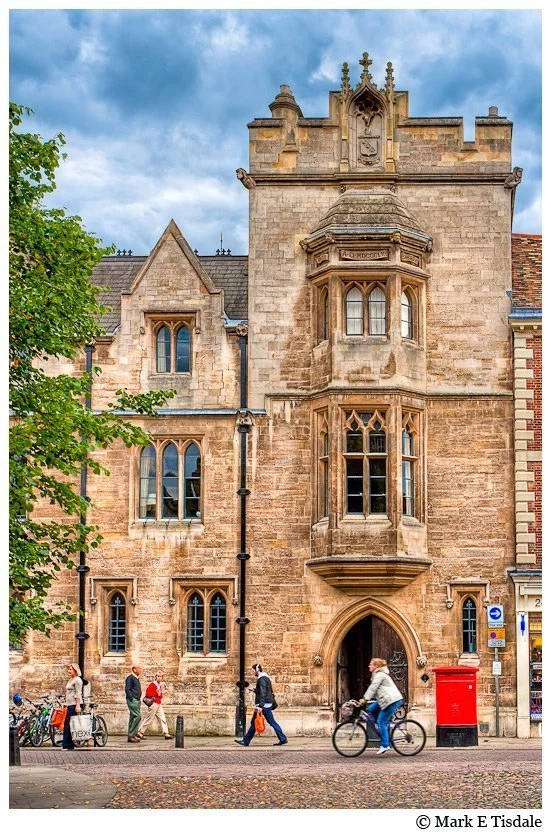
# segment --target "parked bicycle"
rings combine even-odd
[[[90,702],[89,711],[83,711],[83,713],[90,713],[92,724],[92,735],[91,740],[74,741],[75,748],[86,748],[91,741],[95,747],[103,747],[107,744],[108,738],[108,731],[106,722],[104,718],[96,713],[98,705]],[[50,730],[50,736],[52,744],[57,747],[61,747],[63,738],[63,724],[52,726]]]
[[[343,705],[341,713],[344,717],[344,721],[340,722],[335,729],[332,736],[332,742],[335,749],[342,757],[356,757],[362,754],[368,746],[368,730],[370,729],[378,736],[379,732],[376,721],[367,710],[363,709],[355,699]],[[426,732],[421,724],[406,716],[391,722],[389,729],[390,746],[399,754],[405,756],[414,756],[422,751],[426,742]]]

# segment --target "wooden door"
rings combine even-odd
[[[392,627],[376,616],[372,616],[372,637],[371,646],[372,650],[371,657],[377,657],[387,660],[391,677],[401,692],[406,704],[408,700],[408,668],[407,655],[400,638]]]

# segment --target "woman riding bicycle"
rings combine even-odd
[[[393,715],[403,704],[402,695],[390,676],[387,662],[380,658],[372,658],[369,665],[369,669],[372,674],[371,681],[360,704],[365,705],[368,700],[376,700],[366,708],[376,720],[382,742],[376,754],[383,754],[390,750],[389,731],[389,723]]]

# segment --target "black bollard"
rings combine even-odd
[[[10,725],[9,730],[9,766],[21,766],[18,730],[16,725]]]
[[[176,718],[176,729],[175,744],[175,748],[184,748],[184,719],[183,715],[178,715]]]

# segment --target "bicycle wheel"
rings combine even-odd
[[[391,729],[390,740],[390,744],[398,754],[405,756],[414,756],[422,751],[426,742],[426,733],[422,725],[411,719],[404,719],[394,724]]]
[[[44,727],[42,719],[39,716],[38,718],[31,720],[29,724],[29,736],[31,744],[35,747],[39,747],[43,744],[44,738]]]
[[[61,747],[63,740],[63,730],[58,728],[54,726],[50,726],[50,741],[54,747]]]
[[[332,743],[335,749],[341,756],[348,757],[355,757],[360,755],[365,751],[368,741],[367,733],[364,726],[358,721],[340,723],[335,729],[332,736]]]
[[[106,745],[108,738],[108,732],[106,723],[104,718],[100,716],[95,716],[94,721],[93,732],[94,746],[104,747]]]

